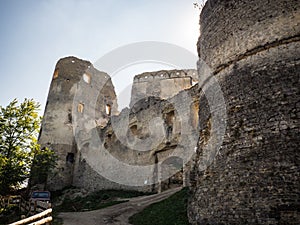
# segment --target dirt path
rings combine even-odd
[[[162,192],[162,193],[149,196],[143,196],[130,199],[129,202],[119,204],[103,209],[85,212],[67,213],[60,213],[59,215],[63,220],[65,225],[129,225],[128,220],[130,216],[139,212],[149,205],[153,203],[158,202],[168,197],[181,189],[182,188],[175,188]]]

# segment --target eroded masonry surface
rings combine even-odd
[[[211,134],[205,130],[210,122],[211,112],[207,111],[208,105],[205,96],[200,96],[199,119],[201,128],[197,154],[196,164],[193,171],[194,176],[192,180],[192,193],[189,204],[189,219],[192,224],[300,224],[299,181],[299,117],[300,113],[299,88],[299,79],[300,63],[299,59],[300,33],[300,1],[234,1],[208,0],[200,16],[201,34],[198,44],[199,55],[213,70],[214,76],[220,84],[226,104],[227,120],[227,127],[222,145],[212,164],[202,170],[203,159],[207,153],[204,149]]]
[[[133,189],[145,191],[161,191],[170,187],[187,185],[189,173],[189,160],[176,156],[175,151],[182,152],[192,149],[193,154],[197,143],[198,106],[197,70],[176,70],[149,72],[135,76],[133,84],[130,107],[118,112],[117,99],[111,79],[108,74],[96,70],[91,63],[74,57],[68,57],[60,60],[56,65],[50,89],[41,131],[39,141],[42,146],[54,149],[58,156],[57,166],[54,172],[49,174],[46,186],[48,190],[59,190],[69,186],[74,186],[92,191],[102,189]],[[148,166],[148,170],[142,173],[130,168],[126,172],[119,161],[131,166]],[[111,155],[114,159],[108,163],[105,154]],[[141,183],[133,183],[139,176],[143,179]],[[189,127],[183,133],[183,126]]]
[[[188,207],[189,220],[191,224],[300,224],[299,182],[300,172],[299,148],[300,144],[299,131],[300,104],[299,83],[300,59],[299,55],[300,39],[300,0],[278,0],[274,1],[260,0],[207,0],[200,16],[200,24],[201,34],[197,45],[199,57],[198,72],[191,70],[179,70],[151,72],[138,75],[134,78],[130,107],[119,112],[112,82],[108,74],[94,69],[91,63],[72,57],[63,58],[57,63],[50,89],[39,142],[42,146],[54,149],[58,155],[58,165],[55,171],[49,175],[46,185],[49,190],[58,190],[70,185],[90,190],[107,189],[135,189],[145,191],[162,191],[173,186],[189,186],[191,191]],[[124,182],[132,177],[139,179],[140,174],[133,171],[125,171],[122,184],[108,179],[99,172],[104,165],[104,151],[118,160],[134,166],[151,165],[148,175],[141,187]],[[104,170],[117,175],[123,168],[115,162]],[[171,155],[177,150],[181,152],[194,152],[188,160]],[[212,73],[202,82],[206,69],[204,61]],[[211,101],[221,102],[224,98],[224,104],[211,106]],[[224,133],[220,132],[224,120],[226,125]],[[219,91],[210,81],[217,81]],[[220,144],[218,151],[213,150],[213,146]],[[223,109],[225,116],[218,116]],[[165,171],[172,172],[169,178]],[[208,99],[207,93],[213,94]],[[149,151],[140,151],[145,148]]]

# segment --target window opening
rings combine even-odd
[[[83,113],[84,108],[84,104],[80,103],[78,105],[78,111],[79,113]]]
[[[105,108],[106,112],[106,114],[109,115],[111,114],[111,107],[108,103],[106,106],[106,110]]]
[[[86,73],[83,74],[83,79],[86,83],[90,84],[91,82],[91,75]]]
[[[66,159],[67,162],[74,163],[75,159],[74,161],[74,153],[68,153]]]
[[[137,129],[137,125],[132,125],[130,128],[130,130],[133,135],[137,135],[138,134]]]

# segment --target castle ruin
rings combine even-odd
[[[135,77],[130,108],[118,112],[115,93],[109,75],[95,70],[90,63],[73,57],[68,57],[60,60],[56,67],[51,85],[39,142],[43,146],[54,149],[59,157],[57,169],[48,180],[47,187],[53,191],[71,185],[89,190],[108,189],[134,189],[146,191],[155,190],[161,191],[173,184],[190,185],[191,194],[188,206],[188,214],[191,224],[300,224],[299,181],[299,93],[300,1],[293,0],[260,1],[208,0],[201,13],[200,18],[201,35],[198,42],[199,61],[198,65],[199,85],[194,85],[197,80],[194,75],[194,71],[161,71],[142,74]],[[123,184],[118,183],[103,176],[97,170],[106,164],[97,156],[106,151],[115,158],[131,165],[152,165],[143,187],[126,185],[126,175]],[[218,82],[225,105],[226,119],[218,117],[219,105],[212,109],[206,92],[214,93],[214,86],[210,86],[210,81],[214,79]],[[194,146],[195,139],[197,148],[190,162],[171,155],[175,151],[186,151]],[[164,166],[169,168],[174,167],[174,175],[167,180],[163,180]],[[113,163],[104,170],[117,173],[123,168]],[[140,141],[147,147],[149,151],[139,151],[133,147]],[[208,66],[212,73],[205,81],[201,80]],[[211,147],[219,143],[218,135],[222,135],[220,148],[215,152]],[[224,119],[226,123],[224,134],[218,132],[218,126],[224,124]],[[189,130],[182,132],[182,123],[189,125]],[[76,96],[81,87],[85,94]],[[164,82],[173,84],[165,88]],[[155,145],[151,147],[151,141],[156,140]],[[132,170],[133,176],[140,177]],[[186,101],[190,105],[181,105]],[[74,131],[77,126],[82,129]],[[162,120],[156,121],[156,116]]]
[[[69,186],[74,186],[92,191],[102,189],[132,189],[144,191],[160,191],[166,189],[171,185],[187,185],[189,173],[187,160],[172,155],[175,150],[184,151],[193,143],[195,149],[197,141],[198,109],[197,71],[193,70],[178,70],[150,72],[135,76],[132,91],[131,107],[118,112],[117,99],[111,79],[108,74],[96,70],[91,63],[72,57],[67,57],[59,60],[55,68],[52,82],[50,88],[39,140],[42,147],[47,147],[54,150],[58,157],[57,166],[54,172],[49,174],[46,186],[48,190],[60,190]],[[124,168],[115,163],[105,164],[108,159],[104,154],[110,154],[114,160],[135,166],[149,165],[147,176],[141,177],[144,181],[136,184],[131,181],[141,174],[130,169],[124,173]],[[123,183],[113,179],[109,176],[117,176],[123,172]],[[190,129],[182,133],[182,126],[187,123]],[[189,114],[184,116],[187,120],[183,119],[182,113]],[[165,168],[172,172],[167,175]],[[182,105],[182,100],[188,104]]]

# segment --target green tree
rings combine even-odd
[[[36,148],[30,174],[30,186],[34,186],[36,184],[42,184],[47,183],[48,173],[49,175],[50,170],[54,168],[56,164],[56,161],[57,157],[54,152],[54,151],[48,148],[42,148],[41,150],[39,145],[37,150]]]
[[[0,106],[0,194],[3,195],[7,194],[14,189],[18,188],[29,176],[30,172],[35,156],[40,157],[45,151],[47,156],[51,150],[41,150],[37,142],[37,138],[41,122],[41,118],[38,114],[38,110],[40,105],[33,100],[25,99],[23,103],[18,104],[18,102],[15,98],[7,107]],[[52,164],[50,158],[47,164]]]

